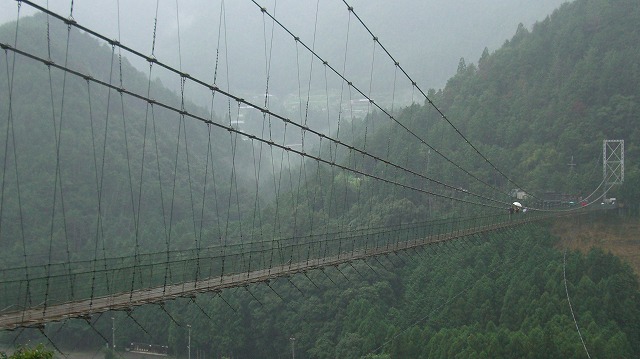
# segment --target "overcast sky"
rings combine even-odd
[[[236,70],[235,81],[242,90],[265,82],[265,58],[272,59],[271,75],[283,79],[292,75],[279,75],[278,66],[289,69],[302,61],[299,54],[295,65],[290,59],[296,56],[296,47],[290,36],[276,26],[277,31],[271,31],[273,23],[261,14],[260,9],[250,0],[226,0],[223,8],[220,1],[204,0],[175,1],[171,0],[152,0],[120,1],[108,0],[75,1],[72,16],[77,22],[146,54],[151,53],[156,5],[159,3],[155,50],[156,57],[195,76],[213,78],[213,59],[223,46],[226,50],[227,69]],[[443,87],[447,79],[455,73],[459,59],[463,56],[468,63],[477,62],[484,48],[494,51],[515,33],[519,22],[531,29],[533,23],[542,20],[566,0],[348,0],[355,12],[423,89]],[[381,52],[373,53],[371,39],[354,17],[350,17],[342,0],[258,0],[259,4],[264,7],[306,44],[337,68],[344,66],[353,68],[355,77],[368,77],[373,61],[382,62]],[[13,0],[0,0],[0,22],[16,20],[17,2]],[[67,18],[71,13],[70,1],[49,0],[48,8]],[[22,4],[21,16],[35,13],[31,6]],[[143,61],[131,60],[142,72],[149,66]],[[349,44],[349,59],[345,62],[345,47]],[[46,7],[48,1],[36,0],[37,4]],[[355,53],[362,55],[356,60]]]

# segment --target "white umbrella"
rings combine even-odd
[[[513,205],[517,207],[522,207],[522,204],[519,202],[513,202]]]

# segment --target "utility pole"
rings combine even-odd
[[[112,350],[116,351],[115,350],[116,347],[115,342],[115,327],[114,323],[115,319],[114,317],[111,317],[112,323]]]
[[[292,355],[292,359],[295,359],[295,337],[290,337],[291,345]]]
[[[188,331],[188,359],[191,359],[191,325],[189,324],[187,325]]]

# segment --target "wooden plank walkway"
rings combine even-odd
[[[376,248],[360,249],[328,257],[307,260],[274,267],[269,269],[264,269],[215,277],[178,284],[142,289],[134,291],[46,306],[41,306],[18,311],[8,312],[0,315],[0,329],[14,329],[20,327],[28,327],[39,326],[45,323],[64,320],[70,318],[86,318],[93,314],[114,310],[122,310],[146,304],[159,303],[181,297],[190,297],[200,293],[215,291],[235,287],[240,287],[255,283],[267,282],[274,279],[312,270],[334,266],[371,257],[384,255],[449,241],[456,239],[499,230],[546,218],[548,216],[530,216],[525,220],[506,222],[473,228],[458,230],[450,233],[435,235],[421,239],[397,242]]]

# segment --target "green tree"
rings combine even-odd
[[[30,348],[25,346],[21,346],[12,354],[8,356],[4,353],[0,353],[0,359],[52,359],[54,354],[52,350],[47,349],[43,344],[38,344],[36,347]]]

